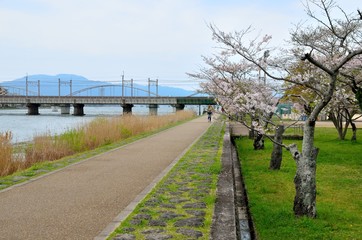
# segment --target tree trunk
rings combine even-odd
[[[254,139],[255,135],[255,131],[253,126],[251,126],[251,129],[249,131],[249,139]]]
[[[284,130],[284,126],[282,125],[278,125],[275,132],[274,141],[277,142],[273,144],[273,151],[271,156],[270,165],[269,169],[274,170],[279,170],[281,166],[282,158],[282,147],[283,146],[279,145],[282,144]],[[281,143],[279,144],[276,143]]]
[[[352,136],[351,141],[357,141],[356,132],[357,134],[357,128],[355,123],[351,122],[352,132]]]
[[[257,133],[255,137],[254,136],[254,140],[253,147],[254,145],[254,150],[260,150],[264,149],[264,138],[263,134]]]
[[[345,140],[345,138],[349,124],[349,123],[345,117],[343,115],[341,111],[343,111],[340,109],[335,112],[330,112],[329,115],[330,120],[332,121],[338,133],[340,141],[341,140]],[[343,126],[343,120],[345,120],[345,124]]]
[[[295,185],[296,193],[294,200],[294,205],[293,209],[296,216],[306,216],[314,218],[316,217],[316,161],[318,153],[318,149],[314,147],[314,139],[315,121],[307,120],[304,127],[304,133],[303,142],[302,153],[299,152],[295,144],[290,146],[289,150],[293,157],[296,162],[297,167],[296,174],[294,180]]]
[[[356,125],[353,121],[353,117],[352,116],[357,112],[352,111],[351,113],[347,108],[346,111],[346,116],[348,117],[348,121],[351,125],[352,131],[352,136],[351,140],[352,142],[357,141],[357,135],[356,137],[357,129]]]
[[[356,89],[355,92],[355,96],[358,102],[358,104],[361,111],[362,109],[362,88],[360,87]]]

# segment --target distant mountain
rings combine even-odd
[[[118,84],[101,81],[90,80],[82,76],[71,74],[46,75],[41,74],[37,75],[31,75],[10,81],[0,83],[0,86],[8,89],[8,93],[24,95],[26,94],[26,77],[28,82],[28,96],[38,95],[39,87],[41,96],[65,96],[71,93],[78,96],[122,96],[122,88],[120,83]],[[184,89],[158,85],[158,96],[189,96],[195,93]],[[148,96],[148,85],[133,84],[133,96]],[[131,96],[131,85],[128,80],[123,91],[124,96]],[[151,87],[151,92],[156,93],[156,88],[153,84]]]

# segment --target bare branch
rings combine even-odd
[[[360,20],[362,20],[362,14],[360,10],[358,8],[357,11],[360,17]]]
[[[333,70],[333,72],[337,72],[341,68],[348,62],[353,58],[358,55],[361,55],[362,53],[362,48],[360,49],[356,49],[358,50],[353,51],[350,53],[343,59],[341,61]]]
[[[302,58],[301,60],[305,61],[306,60],[307,60],[314,65],[326,72],[327,74],[332,75],[335,73],[329,69],[324,65],[312,57],[310,53],[306,53]]]

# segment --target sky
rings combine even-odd
[[[80,75],[92,80],[115,82],[120,81],[123,74],[125,78],[141,82],[149,79],[158,79],[160,85],[179,87],[191,90],[198,88],[198,83],[185,73],[198,71],[203,64],[201,56],[209,56],[216,50],[208,24],[212,23],[224,31],[236,31],[244,29],[251,25],[256,31],[273,36],[273,43],[283,44],[283,40],[288,38],[290,29],[306,16],[300,0],[0,0],[0,82],[13,80],[27,75],[42,74],[54,75],[64,73]],[[357,7],[362,7],[359,0],[337,0],[341,7],[349,12],[356,11]]]

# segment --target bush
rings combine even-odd
[[[11,132],[6,132],[4,133],[0,133],[0,176],[4,176],[12,173],[18,169],[20,164],[21,163],[17,162],[13,161],[13,147],[11,144],[12,135]]]
[[[59,159],[67,156],[97,148],[106,145],[123,140],[142,133],[149,132],[168,126],[174,123],[188,119],[194,116],[193,112],[182,111],[172,115],[156,116],[138,116],[128,115],[119,117],[103,118],[98,118],[86,124],[75,129],[71,129],[62,134],[54,136],[48,133],[34,137],[33,141],[25,147],[25,159],[15,159],[13,152],[14,152],[11,142],[12,134],[8,132],[0,135],[0,175],[5,176],[11,174],[15,171],[29,167],[38,162],[51,161]]]

